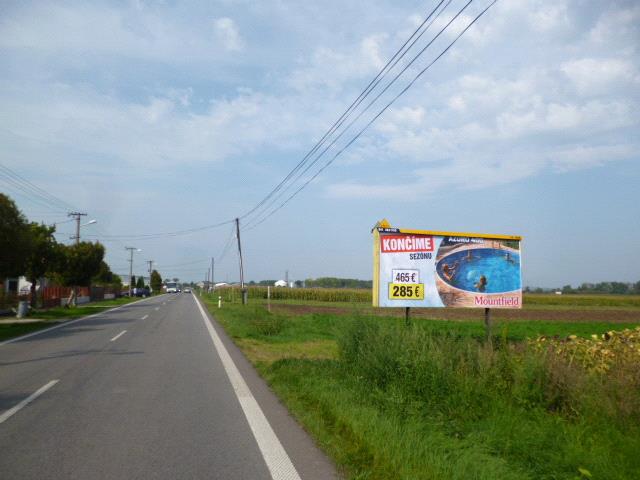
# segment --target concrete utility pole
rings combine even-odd
[[[134,251],[141,251],[135,247],[125,247],[126,250],[129,250],[130,254],[130,259],[129,261],[130,265],[129,282],[129,296],[131,299],[132,293],[132,277],[133,255]]]
[[[87,216],[87,213],[73,212],[68,213],[69,218],[70,217],[74,217],[76,221],[76,235],[69,238],[71,239],[75,239],[77,245],[79,243],[80,239],[80,225],[81,217],[83,216]]]
[[[244,280],[243,267],[243,260],[242,255],[240,233],[239,222],[239,218],[236,218],[236,231],[238,246],[239,257],[240,271],[240,277],[242,296],[242,303],[247,305],[248,301],[248,293],[245,288]]]
[[[148,260],[146,261],[149,265],[149,288],[151,293],[153,291],[151,285],[151,280],[152,266],[154,261],[152,260]]]
[[[215,290],[214,273],[214,257],[212,257],[211,260],[211,286],[210,290],[213,291]]]

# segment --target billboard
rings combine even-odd
[[[522,308],[521,257],[521,236],[429,231],[393,228],[384,220],[373,229],[374,245],[373,307],[459,307],[482,308]]]

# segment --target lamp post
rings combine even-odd
[[[80,227],[90,225],[98,222],[94,219],[93,219],[86,223],[81,225],[80,221],[82,217],[88,215],[85,213],[76,212],[72,212],[67,215],[74,218],[76,222],[76,235],[71,237],[71,240],[75,239],[76,246],[80,241]],[[77,305],[77,286],[74,285],[72,291],[71,296],[74,306]],[[66,303],[70,303],[69,301]]]

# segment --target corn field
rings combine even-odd
[[[372,294],[370,290],[360,289],[335,289],[313,288],[295,288],[271,287],[271,300],[296,300],[326,302],[367,303],[372,303]],[[220,296],[224,302],[231,302],[233,303],[241,301],[241,292],[239,287],[222,287],[215,291],[214,296]],[[267,299],[268,292],[267,287],[252,287],[247,287],[248,291],[249,299]]]

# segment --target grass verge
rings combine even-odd
[[[401,319],[348,314],[313,314],[294,316],[267,313],[260,305],[239,306],[229,304],[219,311],[211,299],[207,299],[210,309],[297,418],[351,479],[444,479],[633,478],[640,469],[640,378],[637,362],[616,363],[607,375],[596,374],[555,355],[554,351],[530,349],[522,340],[539,334],[564,336],[579,333],[584,336],[627,327],[619,324],[519,322],[500,326],[492,349],[480,342],[484,332],[481,323],[416,320],[411,327],[405,327]]]
[[[7,323],[0,324],[0,341],[6,340],[31,333],[49,327],[63,321],[75,319],[97,313],[112,308],[139,300],[139,298],[134,298],[123,297],[116,299],[97,302],[69,308],[59,307],[43,310],[30,310],[29,317],[43,321]]]

